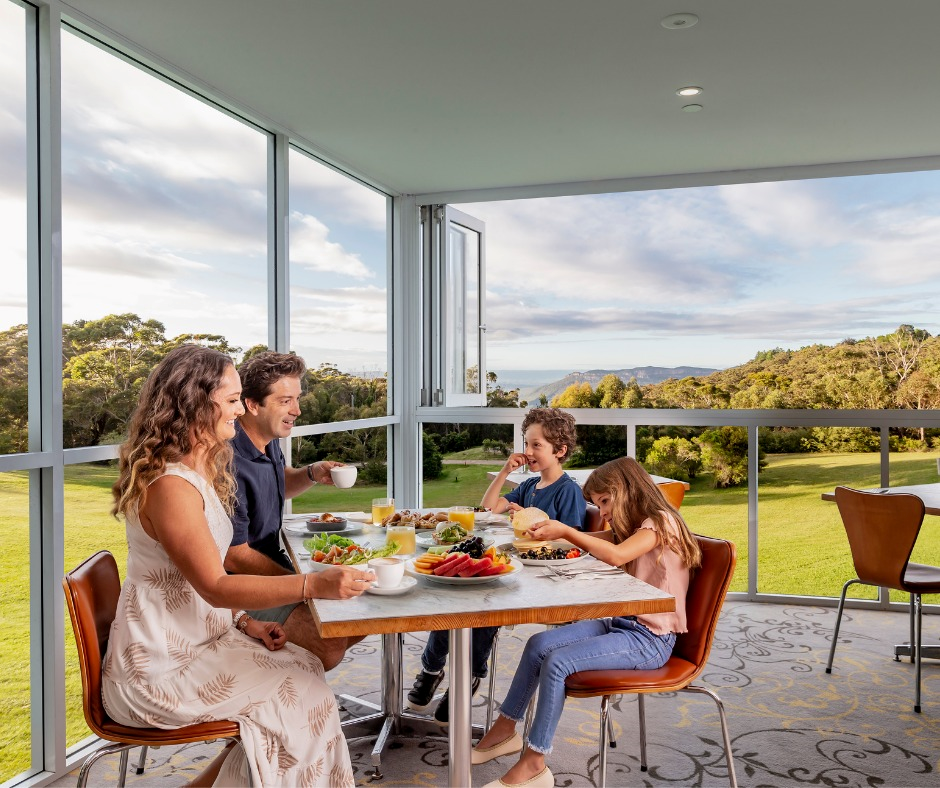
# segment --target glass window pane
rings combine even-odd
[[[369,511],[372,498],[387,496],[387,459],[388,427],[342,431],[318,435],[293,438],[291,448],[293,465],[300,467],[322,460],[334,460],[356,465],[358,469],[356,481],[352,488],[341,488],[319,485],[292,499],[292,512],[357,511]]]
[[[331,169],[293,148],[289,160],[290,182],[290,332],[292,349],[304,358],[312,372],[310,393],[315,396],[305,398],[298,424],[320,423],[387,415],[386,390],[389,365],[388,350],[387,223],[388,198]],[[321,387],[334,388],[337,383],[350,389],[340,396],[322,396]]]
[[[111,487],[118,478],[117,462],[102,462],[66,466],[64,473],[65,550],[64,557],[64,570],[69,571],[99,550],[108,550],[114,555],[122,580],[125,574],[127,551],[124,523],[109,514],[112,504]],[[82,705],[82,692],[76,649],[71,624],[66,613],[65,634],[66,684],[66,746],[72,746],[91,734],[84,720]]]
[[[479,233],[451,222],[448,226],[448,248],[445,284],[448,299],[447,322],[449,357],[448,373],[453,376],[449,383],[449,391],[464,394],[475,394],[480,392],[481,382],[479,378],[480,362],[480,296],[479,287],[480,237]]]
[[[29,471],[0,473],[0,529],[5,537],[0,568],[0,651],[4,656],[3,680],[0,684],[0,698],[4,711],[4,721],[0,729],[0,783],[31,768],[30,627]]]
[[[22,7],[6,2],[0,5],[0,133],[4,149],[0,161],[0,257],[2,261],[3,283],[0,298],[0,454],[23,452],[28,449],[27,416],[27,215],[26,211],[27,171],[26,111],[27,103],[26,38],[26,15]]]
[[[184,341],[211,343],[234,352],[267,343],[267,136],[74,35],[62,33],[63,298],[65,446],[76,446],[118,442],[145,375],[173,343]]]

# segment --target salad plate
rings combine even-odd
[[[511,571],[496,575],[463,578],[459,577],[446,577],[418,572],[415,568],[413,559],[407,562],[405,568],[405,574],[415,578],[424,578],[434,583],[459,586],[472,585],[479,585],[511,577],[523,569],[520,560],[514,557],[510,561]]]

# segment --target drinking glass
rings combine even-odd
[[[466,506],[452,506],[448,512],[448,520],[459,524],[467,531],[474,531],[474,526],[475,516],[474,507]]]
[[[386,531],[387,537],[386,544],[393,541],[400,545],[396,555],[406,556],[413,555],[416,551],[416,541],[415,528],[413,524],[402,524],[399,523],[387,526]]]
[[[393,498],[377,498],[372,500],[372,523],[376,525],[381,525],[383,519],[395,513],[395,502]]]

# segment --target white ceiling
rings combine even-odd
[[[73,9],[261,117],[267,118],[372,180],[398,192],[415,194],[694,173],[707,173],[940,155],[940,1],[924,0],[472,0],[69,0],[62,13]],[[675,89],[688,84],[703,86],[702,112],[684,113]],[[659,21],[672,12],[695,12],[701,20],[691,29],[665,30]]]

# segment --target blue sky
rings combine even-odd
[[[456,207],[487,222],[487,352],[489,369],[584,369],[658,365],[731,366],[773,347],[793,348],[890,332],[903,322],[940,333],[936,310],[940,239],[940,173],[930,172],[460,205]],[[266,227],[266,148],[265,135],[71,35],[63,32],[63,261],[63,305],[65,321],[130,311],[165,322],[169,334],[196,331],[222,333],[240,347],[267,342]],[[386,197],[294,152],[290,160],[292,345],[314,366],[327,361],[352,372],[384,373],[386,366]],[[0,300],[0,328],[25,320],[24,123],[22,8],[0,2],[0,232],[5,284]]]

